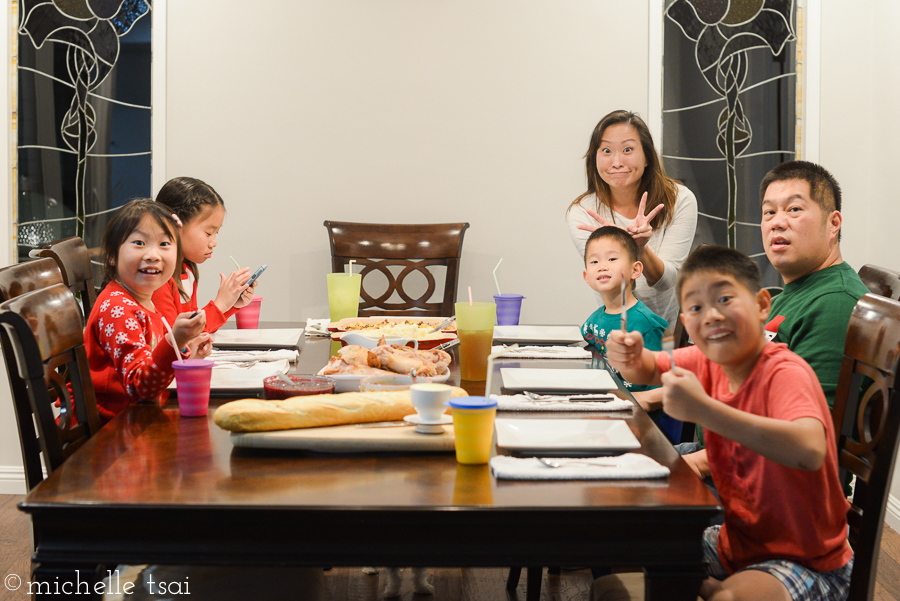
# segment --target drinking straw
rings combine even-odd
[[[499,267],[502,262],[503,258],[501,258],[497,265],[494,269],[493,271],[493,275],[498,295],[502,295],[499,285],[496,273]]]
[[[229,256],[230,260],[231,259],[238,269],[240,269],[241,268],[237,261],[232,257],[234,256]]]
[[[183,362],[183,359],[179,349],[173,332],[165,317],[161,317],[163,322],[171,338],[172,345],[175,350],[176,355],[179,362]]]
[[[473,303],[472,290],[470,285],[468,288],[468,294],[469,298],[470,306],[473,306]]]
[[[353,263],[355,263],[357,261],[352,259],[348,261],[348,265],[347,266],[349,274],[352,275],[353,273]]]
[[[492,388],[491,387],[492,383],[493,365],[494,359],[511,351],[518,348],[519,344],[514,344],[489,355],[487,361],[487,374],[485,386],[485,397],[490,398]]]

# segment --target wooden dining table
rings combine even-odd
[[[646,599],[694,601],[703,576],[701,533],[720,513],[720,505],[641,408],[613,413],[506,413],[505,417],[623,419],[641,444],[639,451],[672,470],[667,479],[595,481],[511,481],[494,479],[487,465],[461,465],[449,452],[410,452],[328,453],[240,448],[211,420],[215,407],[228,400],[214,398],[208,417],[181,417],[176,403],[131,405],[28,494],[18,507],[31,515],[35,536],[34,581],[53,583],[99,565],[154,564],[322,566],[407,566],[486,567],[568,565],[591,566],[640,566],[646,571]],[[329,338],[301,340],[296,373],[314,373],[326,363],[333,349]],[[594,360],[505,360],[494,363],[493,393],[501,392],[500,367],[601,368]],[[449,383],[463,386],[471,394],[484,394],[484,382],[460,382],[455,356]]]

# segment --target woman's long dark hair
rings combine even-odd
[[[601,205],[606,206],[615,222],[615,212],[612,206],[610,187],[600,176],[597,167],[596,159],[605,130],[612,125],[623,124],[634,128],[638,134],[647,163],[638,193],[638,201],[644,192],[648,192],[647,211],[662,203],[665,208],[657,214],[650,223],[654,230],[660,229],[670,224],[674,215],[674,208],[678,194],[675,180],[668,177],[655,148],[650,130],[644,121],[635,113],[618,109],[604,116],[594,129],[585,159],[588,189],[570,204],[567,211],[576,205],[587,196],[594,194],[599,201],[595,210],[599,211]]]

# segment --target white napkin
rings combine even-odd
[[[549,467],[536,458],[521,458],[498,455],[491,458],[489,463],[492,473],[497,479],[520,480],[601,480],[663,478],[669,476],[670,470],[647,456],[634,453],[627,453],[619,456],[568,458],[551,458],[552,462],[564,464],[557,468]],[[614,464],[617,466],[603,467],[585,464],[590,462]]]
[[[308,336],[330,336],[331,332],[328,331],[328,327],[331,322],[329,318],[319,319],[308,318],[304,333]]]
[[[496,359],[521,359],[525,358],[546,359],[556,358],[561,359],[592,359],[591,351],[583,347],[559,346],[519,346],[519,347],[505,353]],[[491,354],[503,350],[506,346],[493,346],[491,350]]]
[[[284,361],[291,363],[296,363],[299,357],[299,351],[295,349],[251,350],[228,350],[214,349],[207,359],[215,361],[220,365],[225,364],[245,363],[253,361],[263,362]]]
[[[536,402],[523,395],[491,395],[491,398],[498,402],[497,410],[502,411],[621,411],[633,409],[633,402],[615,397],[612,401],[593,401],[577,402],[578,396],[599,396],[591,394],[592,395],[572,395],[572,401],[565,401],[565,396],[555,397]]]

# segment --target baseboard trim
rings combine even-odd
[[[896,532],[900,532],[900,499],[894,496],[889,494],[885,517],[885,522]]]
[[[20,466],[0,466],[0,494],[24,495],[27,491],[24,468]]]

